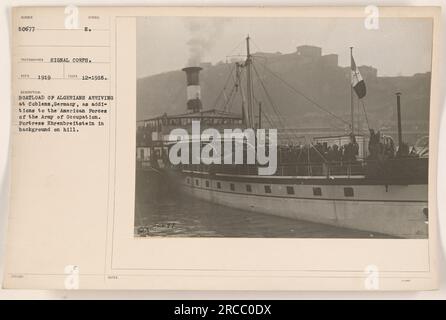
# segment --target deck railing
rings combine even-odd
[[[298,164],[282,164],[278,166],[274,176],[330,176],[334,175],[343,176],[364,175],[364,168],[362,162],[352,163],[340,162],[338,163],[320,163]],[[247,175],[258,175],[258,170],[259,166],[255,165],[225,165],[227,164],[217,165],[190,164],[186,165],[181,165],[181,169],[198,172],[203,172],[213,174],[217,173],[222,174]]]
[[[398,158],[383,161],[369,160],[350,162],[299,163],[283,163],[278,166],[274,176],[285,176],[334,177],[339,176],[346,177],[365,176],[382,180],[403,180],[416,178],[420,181],[427,181],[428,171],[428,158]],[[140,160],[136,164],[138,169],[157,169],[170,168],[215,174],[248,175],[258,175],[258,165],[226,164],[216,165],[192,164],[186,164],[175,166],[160,161]]]

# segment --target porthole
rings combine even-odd
[[[322,191],[320,187],[313,187],[313,195],[316,196],[322,196]]]
[[[352,197],[354,196],[354,192],[353,188],[349,187],[345,187],[344,190],[344,196],[347,197]]]

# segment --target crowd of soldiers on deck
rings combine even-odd
[[[396,150],[393,140],[389,137],[380,135],[382,134],[379,131],[375,133],[374,129],[370,129],[370,138],[368,147],[369,149],[369,154],[368,159],[373,160],[383,161],[398,158],[411,158],[418,157],[414,147],[409,151],[409,147],[406,143],[402,143]]]
[[[148,127],[142,126],[138,126],[136,132],[136,142],[137,146],[149,146],[152,142],[152,130]]]
[[[329,165],[331,169],[335,166],[354,165],[361,165],[358,160],[359,146],[354,135],[350,135],[350,142],[342,145],[323,143],[292,145],[294,144],[282,145],[278,145],[278,164],[285,166],[302,165],[306,166],[309,164],[319,166],[323,164]],[[370,129],[370,137],[368,145],[368,155],[366,159],[369,160],[381,162],[398,158],[409,158],[418,157],[414,147],[409,151],[408,145],[404,143],[398,148],[396,148],[392,138]],[[154,167],[158,167],[159,159],[168,166],[169,162],[167,157],[168,151],[153,150],[150,159]],[[142,140],[150,138],[143,130],[137,130],[137,138]]]
[[[358,159],[359,146],[354,136],[351,134],[350,142],[343,145],[321,143],[301,145],[287,145],[278,147],[279,155],[279,163],[285,164],[292,163],[355,163]],[[398,158],[416,157],[418,156],[413,147],[409,152],[409,146],[404,142],[398,149],[390,137],[382,135],[379,131],[375,133],[374,129],[370,129],[370,139],[368,145],[369,154],[367,160],[377,160],[381,161]]]
[[[279,146],[279,163],[285,164],[290,163],[324,163],[342,162],[349,163],[356,162],[359,150],[359,146],[354,137],[352,137],[351,142],[340,146],[336,144],[330,145],[323,143],[300,145],[295,145]]]

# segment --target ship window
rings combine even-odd
[[[320,187],[314,187],[313,190],[313,195],[316,196],[322,196],[322,191]]]
[[[221,189],[221,183],[219,182],[217,182],[217,188],[220,189]]]
[[[354,196],[354,192],[353,188],[349,187],[345,187],[347,188],[344,188],[344,196],[348,197],[352,197]]]
[[[233,191],[235,190],[235,186],[232,182],[230,185],[230,190]]]
[[[246,191],[248,192],[252,192],[252,189],[251,185],[246,185]]]
[[[265,193],[271,193],[271,187],[267,185],[264,186]]]
[[[292,195],[295,193],[294,190],[295,189],[291,186],[287,186],[287,194]]]
[[[209,184],[210,186],[209,181],[205,180],[207,181],[204,183],[206,183],[206,187],[209,188]]]
[[[199,185],[199,180],[197,178],[195,181],[195,185],[199,186],[197,185]]]

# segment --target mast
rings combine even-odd
[[[397,100],[397,116],[398,134],[398,145],[400,149],[403,144],[402,135],[401,112],[401,105],[400,100],[401,92],[397,92],[396,94]]]
[[[351,132],[353,135],[354,137],[354,112],[353,93],[353,71],[352,67],[353,54],[352,56],[353,47],[350,47],[351,66],[350,71],[350,95],[351,113]]]
[[[246,110],[246,106],[245,97],[243,89],[243,87],[241,84],[241,67],[242,67],[237,61],[236,66],[236,73],[237,87],[240,91],[242,106],[242,113],[243,123],[247,126],[249,126],[248,110]]]
[[[262,127],[262,104],[263,103],[259,102],[259,108],[258,129],[261,129]]]
[[[254,127],[253,114],[253,93],[252,72],[252,57],[250,53],[250,44],[249,40],[250,40],[249,34],[246,38],[247,58],[245,64],[247,71],[247,101],[248,107],[247,105],[248,113],[247,118],[249,127],[252,128]]]

